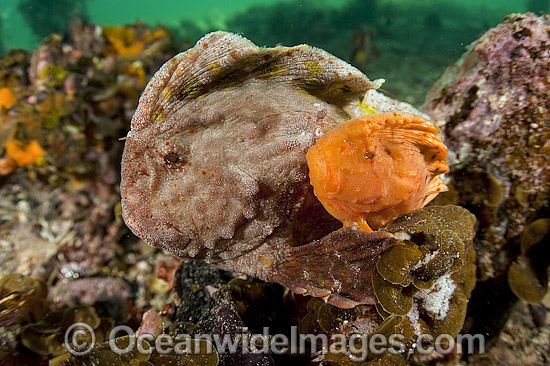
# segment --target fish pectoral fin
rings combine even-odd
[[[375,304],[375,299],[371,279],[376,269],[376,264],[381,255],[397,242],[390,233],[384,231],[368,232],[349,227],[344,227],[325,236],[320,239],[304,245],[292,248],[288,256],[270,272],[275,276],[273,280],[286,286],[296,293],[322,298],[328,303],[343,308],[349,308],[361,304]]]
[[[362,231],[369,232],[373,232],[373,230],[369,225],[365,219],[365,218],[361,217],[349,220],[344,220],[343,223],[344,227],[354,227]]]

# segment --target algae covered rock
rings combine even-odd
[[[529,224],[539,218],[544,217],[549,205],[550,153],[550,108],[548,71],[550,67],[549,47],[550,43],[550,21],[546,15],[541,16],[529,13],[508,15],[497,27],[490,30],[470,46],[468,50],[456,64],[450,67],[434,86],[426,100],[423,111],[430,115],[443,132],[446,144],[453,158],[449,162],[452,194],[439,197],[451,203],[459,204],[471,210],[477,217],[480,223],[479,231],[474,241],[479,259],[479,275],[481,280],[504,275],[510,262],[518,251],[519,237]]]

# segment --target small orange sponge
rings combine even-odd
[[[42,158],[45,154],[44,150],[36,140],[32,140],[32,141],[28,143],[24,143],[15,139],[11,139],[5,144],[6,153],[13,158],[19,167],[30,164],[35,164],[38,159]]]
[[[9,109],[14,103],[15,101],[15,96],[11,89],[6,87],[2,87],[4,88],[0,88],[0,111],[2,107]]]

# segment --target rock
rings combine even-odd
[[[450,66],[434,86],[426,99],[423,109],[442,130],[450,156],[450,194],[440,195],[438,201],[463,205],[476,215],[480,223],[478,232],[474,242],[478,256],[480,280],[504,275],[511,260],[519,251],[519,237],[528,224],[537,219],[548,215],[550,167],[550,100],[548,96],[550,92],[550,21],[547,16],[537,16],[532,13],[508,15],[497,27],[490,30],[470,46],[468,50],[455,65]]]

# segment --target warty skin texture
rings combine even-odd
[[[259,48],[246,39],[230,33],[214,32],[203,37],[196,46],[167,62],[151,80],[141,98],[126,140],[122,163],[122,207],[124,220],[133,232],[150,244],[168,250],[182,259],[200,258],[228,270],[242,272],[269,281],[278,282],[298,293],[314,295],[340,307],[351,307],[361,303],[374,304],[375,298],[370,279],[379,257],[397,241],[387,232],[364,232],[351,227],[337,229],[342,226],[326,212],[315,196],[309,180],[306,153],[326,131],[362,113],[359,103],[367,90],[374,90],[379,86],[350,65],[323,51],[308,46]]]

